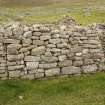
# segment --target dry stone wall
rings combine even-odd
[[[100,25],[95,25],[87,27],[82,27],[78,25],[72,20],[60,22],[59,24],[37,24],[26,26],[28,25],[24,25],[17,23],[2,25],[0,27],[0,79],[11,79],[15,78],[30,79],[35,79],[48,77],[52,77],[64,75],[76,75],[86,73],[92,73],[99,72],[103,70],[105,70],[104,63],[105,59],[104,61],[105,56],[104,55],[105,51],[104,47],[105,43],[103,40],[103,38],[105,34],[105,29],[103,28],[104,29],[97,27]]]

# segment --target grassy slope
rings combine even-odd
[[[99,73],[99,74],[76,77],[65,78],[61,78],[52,80],[38,81],[22,81],[18,80],[10,81],[0,81],[0,105],[105,105],[105,74],[103,73]],[[23,96],[23,99],[21,100],[20,101],[19,96]]]
[[[79,2],[71,2],[71,0],[67,0],[70,2],[68,3],[62,3],[54,4],[54,2],[51,6],[51,4],[38,7],[34,6],[30,7],[17,5],[9,7],[1,7],[0,10],[0,22],[11,21],[19,21],[28,23],[41,22],[54,22],[60,19],[65,15],[69,15],[75,18],[76,18],[77,21],[82,24],[85,25],[95,22],[100,23],[98,22],[102,23],[105,22],[105,10],[104,3],[105,5],[105,0],[88,0],[88,3],[87,0],[75,0]],[[90,16],[86,16],[84,11],[86,7],[90,7]],[[36,5],[38,5],[37,2]]]

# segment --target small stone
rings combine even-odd
[[[30,31],[26,32],[23,34],[23,37],[27,38],[32,36],[32,32]]]
[[[42,33],[40,32],[33,32],[33,36],[41,36]]]
[[[22,40],[22,42],[23,46],[27,46],[31,45],[32,41],[31,39],[26,39]]]
[[[23,100],[23,96],[19,96],[19,99],[22,100]]]
[[[61,32],[57,29],[54,29],[54,31],[53,29],[51,33],[54,34],[59,34]]]
[[[79,61],[75,61],[73,62],[73,66],[79,66],[83,65],[83,61],[81,60]]]
[[[54,44],[48,44],[47,47],[50,48],[56,48],[56,45]]]
[[[57,59],[59,58],[55,57],[51,56],[53,57],[41,56],[41,59],[46,62],[52,63],[53,62],[57,62],[59,60]]]
[[[39,62],[26,62],[26,66],[28,70],[37,69],[39,64]]]
[[[61,32],[66,30],[66,25],[61,25],[60,28]]]
[[[86,54],[90,51],[88,49],[84,49],[82,52],[84,54]]]
[[[61,40],[59,39],[51,39],[48,41],[52,44],[57,44],[61,42]]]
[[[67,48],[68,44],[67,46],[67,43],[63,43],[61,44],[57,44],[57,48]]]
[[[29,31],[29,27],[26,26],[23,28],[24,32],[28,32]]]
[[[83,54],[81,53],[76,53],[76,56],[81,56]]]
[[[44,54],[46,49],[45,50],[45,46],[41,46],[33,49],[32,48],[31,55],[39,55]]]
[[[50,51],[46,51],[45,54],[46,57],[52,57],[52,55]]]
[[[63,67],[72,66],[72,60],[65,60],[63,61],[58,63],[59,67]]]
[[[62,56],[58,56],[59,60],[59,61],[63,61],[67,59],[67,56],[65,55],[60,55]]]
[[[61,52],[61,49],[56,48],[52,48],[50,51],[53,53],[57,53]]]
[[[41,32],[49,32],[50,30],[50,28],[46,26],[41,26],[40,29]]]
[[[33,44],[36,45],[43,45],[44,43],[44,41],[40,40],[33,40]]]
[[[41,36],[40,39],[41,40],[43,41],[51,39],[51,36],[47,35],[43,35],[45,36]]]

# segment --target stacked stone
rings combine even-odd
[[[66,59],[71,59],[71,66],[67,67],[65,67],[61,69],[63,74],[74,74],[89,73],[93,73],[99,70],[103,70],[104,60],[103,48],[102,48],[100,39],[99,38],[97,31],[94,28],[94,30],[90,27],[84,28],[80,26],[76,26],[71,30],[70,28],[69,32],[70,30],[69,34],[70,34],[68,38],[69,39],[69,43],[68,44],[70,47],[69,51],[71,51],[67,55],[68,58]],[[67,64],[66,61],[65,63]]]
[[[23,52],[25,57],[24,56],[25,70],[27,72],[23,78],[33,79],[40,78],[44,77],[44,69],[40,69],[39,66],[40,61],[41,63],[41,56],[44,52],[45,54],[45,49],[46,49],[44,45],[44,41],[42,40],[40,40],[40,36],[42,35],[41,30],[39,30],[41,27],[41,25],[37,25],[39,24],[35,25],[31,26],[33,27],[29,27],[25,26],[24,28],[24,32],[23,36],[22,43],[23,48],[19,50],[22,52]]]
[[[6,51],[5,46],[3,43],[3,35],[4,29],[1,25],[0,28],[0,79],[4,79],[2,80],[7,79],[7,75],[6,64],[6,56],[5,49]]]
[[[83,45],[84,50],[88,50],[86,51],[89,53],[85,54],[83,67],[83,71],[84,73],[88,73],[95,72],[103,70],[104,62],[104,54],[102,45],[101,41],[99,37],[99,33],[94,28],[90,27],[89,26],[86,30],[86,35],[87,39],[83,41],[83,43],[84,47]]]
[[[103,49],[105,55],[105,24],[97,24],[96,27],[97,31],[99,35],[99,39],[100,38]]]
[[[104,57],[103,46],[102,48],[103,43],[101,39],[100,40],[100,36],[104,35],[98,31],[96,27],[94,28],[90,26],[91,27],[83,27],[79,26],[76,24],[67,24],[63,23],[59,25],[49,24],[37,24],[28,26],[14,23],[16,24],[5,25],[7,26],[2,26],[2,28],[0,31],[0,61],[0,79],[2,79],[9,78],[7,79],[17,78],[34,79],[48,77],[53,77],[63,75],[76,75],[84,73],[94,73],[98,71],[104,70]]]
[[[24,72],[23,73],[24,65],[24,59],[23,61],[24,57],[24,54],[20,53],[19,50],[20,49],[22,48],[21,42],[21,38],[23,33],[23,31],[22,27],[18,24],[12,24],[14,25],[7,26],[5,27],[4,34],[4,38],[3,43],[5,44],[6,48],[6,57],[7,71],[8,77],[9,79],[14,78],[22,77],[20,76],[25,74],[23,74]]]

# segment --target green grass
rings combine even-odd
[[[61,19],[64,15],[68,15],[74,17],[77,21],[78,22],[83,25],[86,25],[94,23],[105,23],[105,10],[104,3],[105,5],[105,0],[76,0],[79,1],[75,3],[75,2],[64,3],[50,4],[46,5],[45,6],[43,2],[37,1],[41,3],[41,6],[38,6],[38,3],[35,4],[35,6],[24,6],[24,4],[22,5],[5,6],[1,6],[0,9],[0,23],[13,21],[17,21],[25,23],[35,23],[39,22],[43,23],[48,22],[55,22]],[[90,16],[86,16],[84,10],[85,12],[85,8],[86,8],[89,7],[90,9]],[[48,0],[45,2],[50,1]]]
[[[34,81],[24,80],[16,80],[0,81],[0,105],[105,105],[105,73],[97,73],[99,74],[81,76],[73,77],[68,77],[70,78],[65,77],[51,80],[43,80],[45,81],[38,80]],[[22,100],[18,97],[21,96],[24,98]]]

